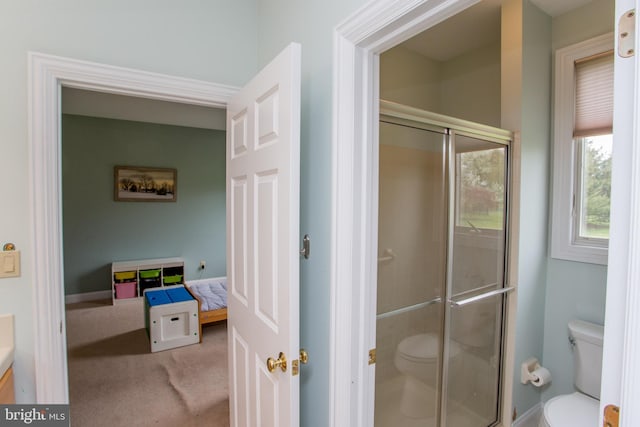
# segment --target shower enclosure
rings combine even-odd
[[[511,132],[426,112],[409,107],[382,101],[380,118],[376,351],[375,426],[470,427],[487,427],[499,423],[501,374],[506,293],[511,289],[506,282],[510,152]]]

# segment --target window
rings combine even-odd
[[[554,135],[554,162],[551,247],[551,256],[555,258],[601,264],[607,264],[611,170],[613,106],[613,34],[608,34],[556,51]]]

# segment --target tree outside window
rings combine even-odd
[[[578,172],[579,200],[575,202],[578,208],[579,232],[577,238],[596,239],[609,239],[610,200],[611,194],[611,172],[612,134],[582,138],[578,140],[578,153],[582,166]]]

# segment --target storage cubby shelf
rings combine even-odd
[[[126,301],[134,301],[143,296],[144,289],[166,286],[175,285],[184,283],[184,259],[179,257],[169,258],[151,259],[113,262],[111,279],[112,283],[112,300],[114,304]]]

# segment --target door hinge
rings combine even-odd
[[[371,365],[376,363],[376,348],[369,350],[369,357],[368,364]]]
[[[310,253],[310,237],[307,233],[303,238],[303,246],[300,250],[300,255],[304,257],[305,259],[309,259]]]
[[[635,52],[635,9],[631,9],[623,14],[620,18],[618,29],[618,54],[623,58],[628,58],[634,56]]]
[[[604,414],[603,427],[619,427],[619,418],[620,408],[615,405],[607,405],[604,410]]]

